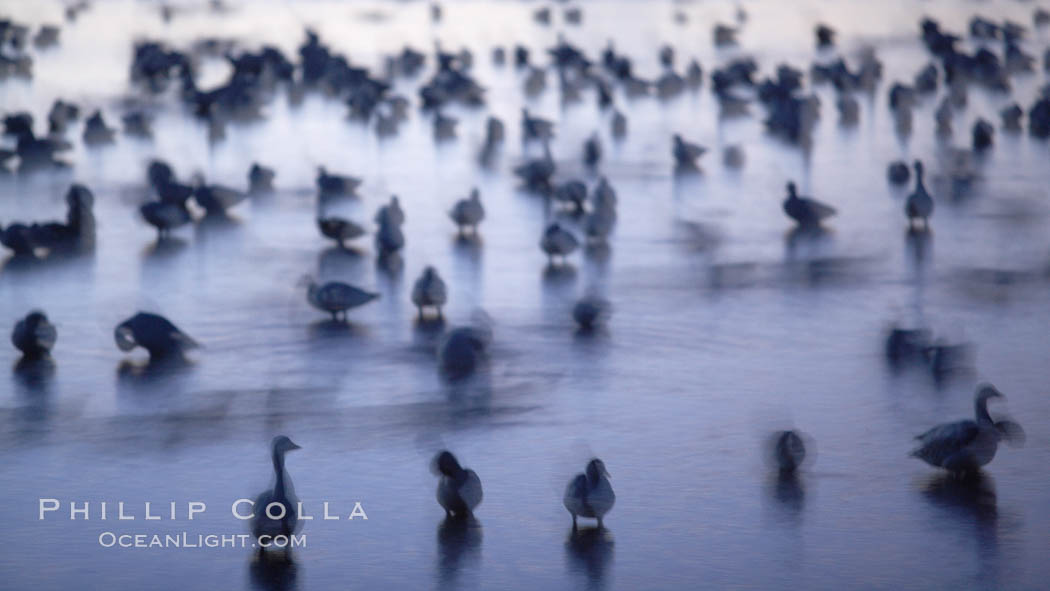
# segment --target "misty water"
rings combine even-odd
[[[98,246],[88,255],[39,261],[6,260],[0,272],[0,327],[6,332],[31,309],[44,309],[59,331],[53,372],[19,372],[17,350],[0,346],[0,456],[1,588],[351,589],[1009,588],[1045,587],[1050,543],[1050,297],[1050,145],[997,129],[994,148],[976,161],[979,180],[962,195],[946,179],[951,147],[969,148],[971,124],[1016,100],[1027,108],[1047,79],[1043,72],[1014,77],[1010,97],[973,87],[950,140],[935,138],[933,112],[945,90],[919,101],[910,137],[897,136],[885,96],[893,80],[909,81],[930,58],[917,39],[924,13],[963,33],[972,14],[1031,24],[1031,2],[744,2],[748,15],[737,49],[714,48],[712,24],[736,22],[731,2],[585,2],[582,25],[565,24],[558,3],[548,27],[531,20],[538,3],[447,2],[440,23],[421,2],[243,2],[222,13],[187,3],[165,24],[154,2],[99,1],[66,24],[60,3],[6,0],[0,12],[22,22],[63,24],[58,47],[34,51],[34,79],[0,81],[2,111],[31,111],[40,127],[55,97],[102,110],[111,126],[131,104],[155,114],[153,141],[120,136],[113,146],[85,148],[74,125],[69,172],[0,175],[0,222],[62,219],[69,183],[82,182],[94,191]],[[381,73],[383,57],[404,47],[474,51],[474,75],[487,89],[486,107],[445,109],[459,119],[457,139],[436,144],[415,91],[432,69],[394,86],[414,103],[398,137],[378,139],[373,129],[347,119],[346,105],[312,93],[297,107],[278,92],[261,122],[229,125],[225,140],[209,143],[207,129],[170,95],[148,96],[129,81],[132,42],[147,37],[187,50],[200,37],[230,38],[250,50],[269,42],[293,57],[308,25],[353,63]],[[667,101],[616,95],[630,132],[617,142],[589,90],[581,103],[562,105],[553,68],[544,95],[526,99],[521,71],[491,63],[491,48],[525,44],[542,64],[560,32],[595,58],[611,37],[647,80],[659,76],[658,47],[674,45],[679,69],[696,56],[706,72],[740,54],[754,55],[764,76],[784,61],[808,71],[817,21],[836,27],[844,56],[872,44],[886,69],[876,92],[860,95],[861,123],[840,128],[830,87],[816,87],[822,113],[809,151],[770,137],[762,128],[760,105],[751,117],[721,120],[709,85]],[[558,179],[607,177],[619,196],[619,218],[608,249],[575,253],[565,268],[549,268],[538,243],[545,222],[563,215],[519,187],[509,169],[541,151],[520,141],[521,106],[555,120]],[[265,565],[244,548],[125,549],[100,547],[99,533],[241,534],[248,526],[230,516],[230,504],[263,491],[272,475],[268,444],[285,433],[303,448],[288,455],[288,469],[311,520],[291,565]],[[227,221],[182,227],[161,245],[136,210],[150,198],[144,167],[155,156],[168,160],[183,180],[197,171],[210,181],[243,188],[253,160],[275,167],[277,191],[236,206]],[[1007,397],[992,406],[1025,426],[1027,445],[1001,449],[979,481],[959,482],[909,456],[915,435],[940,422],[973,417],[973,392],[981,381],[992,381]],[[340,212],[364,223],[395,193],[404,204],[406,241],[400,269],[379,265],[370,235],[345,252],[320,236],[315,223],[314,171],[319,166],[364,178],[359,200],[340,203]],[[141,350],[126,355],[113,344],[113,327],[140,309],[163,314],[203,345],[184,368],[154,370]],[[892,323],[926,327],[949,343],[973,344],[973,368],[936,379],[925,366],[896,371],[884,359],[885,336]],[[472,379],[449,384],[438,371],[434,349],[443,329],[467,323],[479,309],[491,317],[494,337],[487,366]],[[574,536],[561,497],[565,484],[594,455],[605,460],[618,498],[602,533],[586,528]],[[445,525],[429,458],[445,446],[481,476],[486,496],[470,528]],[[911,189],[886,182],[888,162],[923,158],[937,206],[929,236],[908,236],[902,204]],[[309,306],[297,281],[306,273],[379,291],[381,297],[337,325]],[[796,235],[780,207],[786,180],[840,210],[820,238]],[[816,450],[796,480],[780,480],[762,456],[768,433],[791,426],[807,434]],[[450,286],[445,327],[418,326],[409,292],[425,265],[435,265]],[[476,185],[488,212],[477,240],[459,239],[446,211]],[[600,292],[615,309],[605,329],[579,334],[570,314],[577,297]],[[676,132],[709,147],[700,174],[674,175],[669,138]],[[490,169],[477,164],[489,114],[504,119],[508,138]],[[582,142],[597,131],[606,151],[596,174],[581,165]],[[124,502],[136,521],[98,520],[98,501]],[[202,59],[203,87],[224,80],[228,66],[217,57]],[[175,500],[177,520],[143,521],[145,501],[165,507]],[[740,171],[722,165],[721,149],[741,144],[747,163]],[[1031,28],[1022,47],[1040,57],[1050,34]],[[92,501],[91,520],[69,520],[68,501]],[[38,520],[38,498],[62,499],[62,510]],[[206,513],[186,519],[188,501],[206,502]],[[358,501],[369,519],[346,520]],[[320,519],[324,501],[341,520]]]

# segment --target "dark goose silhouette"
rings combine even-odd
[[[164,317],[156,314],[140,312],[116,326],[114,333],[115,341],[119,349],[126,352],[140,346],[147,350],[151,360],[157,360],[180,357],[187,349],[199,348],[199,344]]]
[[[836,211],[833,207],[807,197],[799,197],[796,192],[795,182],[787,182],[788,197],[783,203],[783,208],[786,214],[796,222],[800,227],[811,228],[819,226],[823,220],[834,215]]]
[[[469,518],[482,500],[483,494],[480,479],[474,471],[468,468],[463,468],[453,454],[444,449],[433,458],[431,467],[432,471],[440,476],[436,493],[436,497],[440,505],[445,509],[447,517],[454,517],[458,519]]]
[[[1003,439],[1014,445],[1024,444],[1024,432],[1017,423],[1009,420],[993,421],[987,409],[988,399],[1004,397],[995,387],[987,384],[979,387],[975,399],[975,420],[964,420],[939,425],[916,437],[921,445],[909,454],[933,466],[942,468],[957,476],[975,472],[981,467],[991,462],[996,453],[999,441]]]
[[[251,522],[252,535],[258,540],[262,536],[268,536],[272,539],[277,536],[290,536],[295,533],[298,523],[298,506],[291,480],[285,468],[285,453],[302,448],[285,436],[279,435],[273,439],[271,444],[273,465],[275,475],[273,487],[256,497]],[[275,506],[267,514],[267,507],[275,503],[284,507],[283,512]],[[261,543],[258,548],[261,555],[266,551]],[[280,515],[283,513],[283,517],[275,519],[269,515]]]
[[[38,359],[48,356],[57,339],[57,331],[42,311],[34,310],[16,324],[11,335],[11,341],[14,346],[23,353],[24,359]]]
[[[577,517],[596,518],[599,528],[603,528],[603,516],[611,510],[615,502],[615,495],[609,481],[609,475],[604,464],[600,459],[594,458],[587,465],[585,472],[577,475],[571,480],[566,488],[563,499],[563,503],[572,516],[574,530],[577,526]]]

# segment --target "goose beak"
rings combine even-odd
[[[288,442],[290,443],[289,447],[289,451],[301,449],[301,446],[298,445],[293,442]]]

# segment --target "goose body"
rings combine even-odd
[[[158,232],[158,238],[166,235],[173,229],[189,223],[192,219],[187,207],[178,204],[161,201],[146,203],[140,207],[140,213],[145,221],[156,228]]]
[[[348,195],[352,195],[363,181],[357,178],[343,175],[329,174],[324,167],[319,167],[316,182],[320,194],[333,196]]]
[[[385,217],[379,216],[381,220],[375,237],[376,245],[382,253],[390,253],[398,251],[404,246],[405,240],[404,235],[399,224],[390,221]]]
[[[598,459],[592,459],[588,464],[584,473],[578,474],[571,480],[566,488],[563,498],[563,504],[573,517],[573,528],[577,527],[577,517],[597,518],[599,528],[603,527],[603,516],[611,510],[615,502],[615,495],[609,481],[609,475],[602,461]]]
[[[43,312],[36,310],[31,312],[16,324],[11,336],[11,342],[27,358],[38,358],[48,355],[57,340],[57,332],[54,326]]]
[[[323,218],[318,218],[317,222],[320,232],[326,237],[336,241],[340,247],[344,247],[346,241],[353,240],[365,234],[365,229],[352,221],[336,216],[331,216]]]
[[[928,226],[928,217],[933,213],[934,203],[924,184],[923,175],[923,166],[921,162],[916,160],[914,164],[916,180],[916,184],[914,192],[909,195],[905,207],[905,212],[911,225],[917,219],[921,220],[924,228]]]
[[[777,466],[782,473],[793,473],[802,463],[806,456],[806,450],[802,439],[796,431],[786,430],[774,434],[773,456]]]
[[[555,257],[560,257],[564,260],[566,256],[578,249],[579,243],[575,236],[570,232],[564,229],[555,221],[547,227],[541,239],[540,244],[541,248],[548,256],[552,263]]]
[[[347,310],[364,305],[378,298],[379,295],[342,282],[333,281],[318,285],[311,277],[305,277],[304,282],[307,286],[307,299],[310,304],[317,309],[331,314],[333,320],[338,320],[340,312],[345,320]]]
[[[796,192],[796,185],[790,181],[787,185],[788,196],[783,203],[783,208],[786,214],[802,227],[816,227],[825,219],[835,214],[836,210],[832,207],[813,199],[806,197],[799,197]]]
[[[257,540],[264,535],[273,538],[277,536],[290,536],[298,530],[298,503],[290,477],[285,468],[285,453],[301,448],[285,436],[276,436],[271,444],[273,465],[275,474],[273,487],[258,495],[252,508],[252,517],[250,523],[252,535]],[[284,507],[283,516],[275,518],[269,515],[281,515],[282,511],[276,506],[272,506],[268,515],[267,508],[275,503]],[[260,553],[264,552],[264,546],[259,544]]]
[[[413,286],[411,297],[413,303],[417,308],[421,318],[424,314],[424,308],[434,308],[440,318],[442,309],[447,300],[447,291],[445,283],[433,267],[428,266],[424,269],[423,273]]]
[[[126,352],[138,346],[142,347],[149,352],[151,360],[156,360],[175,357],[182,355],[184,351],[199,347],[199,344],[164,317],[156,314],[141,312],[121,323],[115,328],[114,335],[115,341],[119,349]]]
[[[479,192],[475,187],[468,198],[457,201],[449,213],[450,218],[455,222],[461,231],[465,228],[471,228],[472,232],[476,233],[478,224],[485,218],[485,211],[480,199]]]
[[[472,469],[462,467],[454,455],[447,451],[442,451],[434,458],[432,465],[434,470],[440,477],[436,492],[437,501],[445,510],[447,516],[461,518],[470,516],[483,499],[483,493],[480,478]]]
[[[704,154],[708,150],[704,147],[699,145],[684,141],[680,135],[676,134],[673,137],[672,153],[678,166],[686,168],[692,168],[696,167],[696,160]]]
[[[273,183],[276,173],[272,168],[263,166],[257,163],[253,163],[248,173],[249,187],[249,191],[254,194],[272,192],[273,190]]]
[[[374,221],[378,224],[388,223],[399,226],[404,224],[405,216],[397,196],[392,196],[390,202],[386,205],[380,207],[376,214]]]
[[[933,466],[942,468],[956,475],[972,472],[991,462],[996,453],[999,441],[1005,438],[1011,442],[1023,442],[1023,432],[1019,425],[1011,421],[994,422],[987,410],[988,399],[1004,396],[991,385],[985,385],[979,389],[975,399],[975,420],[963,420],[939,425],[916,437],[920,444],[910,455],[916,457]]]
[[[573,308],[572,313],[573,318],[582,331],[592,330],[601,325],[610,313],[611,307],[608,301],[598,296],[590,295],[592,296],[586,296],[577,301]]]
[[[236,205],[248,197],[246,193],[221,185],[199,185],[194,191],[194,198],[201,207],[205,209],[208,215],[217,216],[225,215],[226,210]]]

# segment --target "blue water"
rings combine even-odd
[[[733,3],[587,2],[582,26],[538,26],[528,17],[538,3],[450,3],[435,25],[424,2],[246,2],[221,15],[191,3],[166,26],[153,3],[100,1],[63,28],[59,47],[34,53],[34,81],[0,81],[3,111],[30,110],[42,126],[54,97],[102,109],[111,125],[139,94],[127,80],[133,38],[161,38],[182,49],[201,36],[231,36],[247,48],[268,41],[292,54],[307,23],[355,64],[379,68],[384,54],[408,45],[474,50],[476,76],[489,90],[485,109],[448,108],[460,120],[458,140],[434,145],[428,116],[414,108],[399,137],[383,140],[346,118],[346,106],[312,95],[295,108],[281,95],[266,107],[266,121],[230,127],[218,144],[168,96],[149,100],[156,113],[153,142],[122,138],[111,148],[74,147],[69,174],[0,177],[0,221],[60,219],[69,182],[85,182],[95,193],[99,244],[92,255],[23,266],[7,261],[0,272],[3,331],[32,308],[44,308],[58,329],[54,373],[35,380],[15,370],[16,350],[0,347],[0,366],[13,369],[0,383],[0,514],[7,537],[0,558],[0,588],[317,589],[337,588],[559,589],[806,588],[1041,588],[1050,574],[1049,397],[1050,146],[997,130],[995,148],[975,164],[982,178],[965,198],[952,199],[944,179],[950,146],[967,147],[971,122],[1017,100],[1028,107],[1046,75],[1015,77],[1013,99],[974,88],[947,144],[934,137],[932,113],[942,94],[921,101],[910,138],[896,136],[885,97],[892,80],[909,80],[928,60],[918,40],[918,19],[929,13],[960,33],[973,13],[1028,23],[1036,2],[897,2],[875,5],[814,0],[789,6],[749,1],[740,43],[769,74],[782,59],[806,69],[814,56],[811,27],[820,20],[836,26],[846,56],[871,43],[885,64],[883,83],[871,98],[861,95],[861,124],[840,129],[831,90],[818,87],[822,116],[808,154],[765,135],[758,117],[720,122],[709,88],[668,101],[616,98],[630,121],[628,138],[617,144],[589,92],[581,104],[561,105],[551,70],[545,95],[524,100],[521,74],[488,59],[493,44],[549,47],[560,30],[594,56],[612,37],[644,78],[658,75],[658,45],[674,44],[681,67],[695,55],[707,71],[744,50],[714,50],[709,27],[736,18]],[[567,269],[550,271],[538,243],[544,223],[556,216],[539,197],[519,191],[508,170],[538,148],[521,144],[518,114],[522,104],[556,121],[559,177],[590,176],[581,165],[582,141],[597,130],[606,148],[601,168],[619,196],[619,219],[608,253],[575,253]],[[267,442],[281,432],[301,445],[286,466],[309,513],[319,515],[323,501],[344,518],[360,501],[368,520],[310,521],[292,566],[258,564],[250,549],[125,549],[100,547],[99,533],[246,534],[229,505],[264,490],[271,475]],[[198,171],[214,182],[243,187],[252,160],[277,168],[277,193],[236,207],[229,224],[186,226],[163,248],[134,210],[148,198],[144,164],[155,155],[168,159],[182,178]],[[970,417],[975,384],[991,380],[1008,398],[992,410],[1011,414],[1028,432],[1025,448],[1003,448],[978,483],[957,483],[907,455],[914,435],[939,422]],[[360,201],[340,210],[364,223],[394,193],[407,214],[402,269],[391,272],[379,266],[369,237],[351,254],[331,248],[314,226],[313,170],[319,165],[365,178]],[[449,285],[448,326],[465,324],[478,309],[492,317],[494,337],[487,366],[474,380],[450,385],[439,375],[434,350],[441,331],[417,327],[408,293],[425,265],[435,265]],[[141,308],[162,313],[204,346],[176,371],[144,371],[145,353],[122,354],[112,342],[112,327]],[[884,333],[892,322],[926,326],[945,341],[974,345],[974,368],[937,382],[924,367],[895,372],[883,360]],[[479,473],[486,491],[475,528],[444,527],[428,460],[444,446]],[[573,535],[560,497],[565,484],[594,454],[606,461],[618,499],[603,531]],[[889,160],[926,160],[937,205],[928,242],[908,240],[902,209],[907,192],[885,182]],[[306,272],[379,291],[382,299],[351,313],[349,326],[331,326],[295,282]],[[779,482],[761,456],[767,434],[790,425],[808,434],[817,449],[797,481]],[[840,210],[820,240],[795,237],[779,206],[788,180]],[[138,521],[72,521],[60,512],[37,520],[37,499],[125,502]],[[477,185],[488,213],[477,242],[459,241],[445,211]],[[575,299],[589,291],[600,292],[615,308],[605,331],[578,335],[570,314]],[[676,131],[709,147],[700,176],[673,176],[669,137]],[[508,136],[493,170],[479,168],[476,157],[490,112],[505,120]],[[63,21],[59,3],[5,1],[0,12],[31,23]],[[143,503],[179,502],[179,518],[145,523]],[[741,171],[722,166],[721,147],[741,144],[748,160]],[[1025,49],[1040,56],[1050,37],[1047,29],[1030,32]],[[221,60],[204,59],[202,73],[215,83],[226,75]],[[190,522],[181,512],[189,500],[206,502],[207,512]],[[419,79],[399,82],[396,90],[414,98]]]

